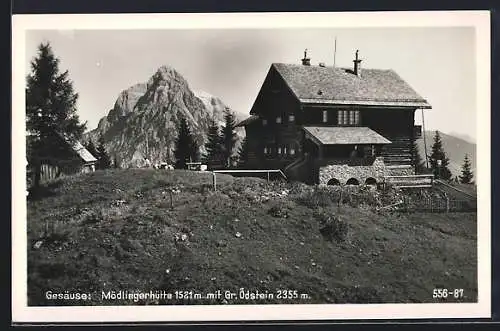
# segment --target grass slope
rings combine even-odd
[[[28,201],[28,305],[87,305],[154,304],[289,303],[339,303],[477,301],[476,213],[412,214],[380,213],[368,206],[353,207],[345,203],[339,210],[335,202],[304,203],[309,187],[297,184],[267,184],[265,180],[218,175],[218,192],[213,192],[211,174],[185,171],[159,171],[140,169],[128,169],[94,173],[64,178],[50,184],[41,195]],[[219,290],[237,292],[242,287],[250,291],[276,293],[277,289],[296,290],[298,294],[307,294],[309,298],[250,301],[237,299],[231,300],[158,300],[124,301],[102,300],[101,291],[191,290],[203,294]],[[324,236],[320,230],[319,214],[335,215],[347,223],[348,232],[345,240],[338,241]],[[46,300],[45,292],[49,290],[55,292],[76,291],[90,294],[92,299],[87,301]],[[433,288],[464,289],[464,298],[432,299]],[[170,208],[169,190],[174,187],[181,191],[173,197],[174,209]]]

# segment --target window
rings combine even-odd
[[[339,111],[338,112],[338,125],[343,125],[344,121],[343,123],[343,116],[344,112],[341,110]]]
[[[286,156],[287,152],[287,148],[285,145],[283,148],[283,154],[285,154]]]
[[[268,148],[266,147],[268,146],[264,147],[264,154],[267,154],[268,152]]]
[[[280,148],[282,147],[278,147],[277,149],[277,153],[280,154],[281,154],[282,149]]]
[[[324,110],[323,113],[323,123],[326,123],[328,119],[328,115],[326,110]]]
[[[265,126],[267,125],[267,119],[262,119],[262,123],[264,127]]]
[[[355,115],[355,119],[354,121],[355,125],[359,125],[360,123],[360,119],[359,110],[355,110],[357,111],[354,111]]]
[[[282,120],[280,116],[279,116],[277,117],[276,118],[276,123],[279,124],[283,121]]]
[[[294,122],[295,121],[295,117],[294,114],[290,114],[288,118],[289,123],[290,122]]]
[[[338,113],[338,122],[337,120],[338,125],[352,125],[352,126],[361,124],[360,123],[360,117],[359,110],[339,110]]]
[[[289,154],[291,155],[295,155],[295,149],[292,147],[290,147]]]

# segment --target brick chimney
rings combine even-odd
[[[302,65],[309,66],[310,66],[310,58],[307,57],[307,49],[305,49],[304,54],[304,58],[302,60]]]
[[[361,75],[361,62],[362,60],[358,58],[358,54],[359,50],[356,50],[355,55],[355,60],[353,60],[354,64],[354,74],[358,76],[359,78]]]

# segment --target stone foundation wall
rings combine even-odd
[[[319,185],[325,185],[332,179],[337,179],[343,186],[350,178],[354,178],[358,180],[360,184],[364,184],[367,178],[373,178],[378,182],[382,182],[383,176],[387,176],[392,174],[389,169],[385,164],[382,157],[377,157],[372,165],[350,166],[345,164],[339,165],[330,165],[319,167]]]

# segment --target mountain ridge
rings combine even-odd
[[[443,148],[447,156],[450,160],[449,168],[452,173],[453,177],[460,176],[463,162],[466,153],[471,161],[471,167],[475,178],[477,174],[476,169],[477,162],[476,149],[476,144],[468,141],[460,137],[447,133],[438,130],[442,141]],[[425,137],[427,148],[427,154],[430,156],[436,130],[432,131],[425,131]],[[425,162],[425,152],[423,134],[422,137],[416,140],[422,160]]]
[[[201,90],[192,90],[184,77],[171,66],[163,65],[145,82],[135,84],[120,92],[111,110],[99,120],[97,127],[84,135],[85,140],[91,139],[95,142],[102,134],[106,148],[111,158],[117,158],[121,167],[130,167],[143,166],[147,157],[152,163],[167,162],[173,162],[173,153],[178,125],[181,117],[185,118],[200,149],[200,154],[205,152],[204,146],[209,125],[214,120],[220,125],[224,123],[224,110],[229,107],[219,98]],[[237,134],[239,138],[233,152],[236,153],[243,135],[239,128]],[[242,116],[234,112],[237,121]]]

